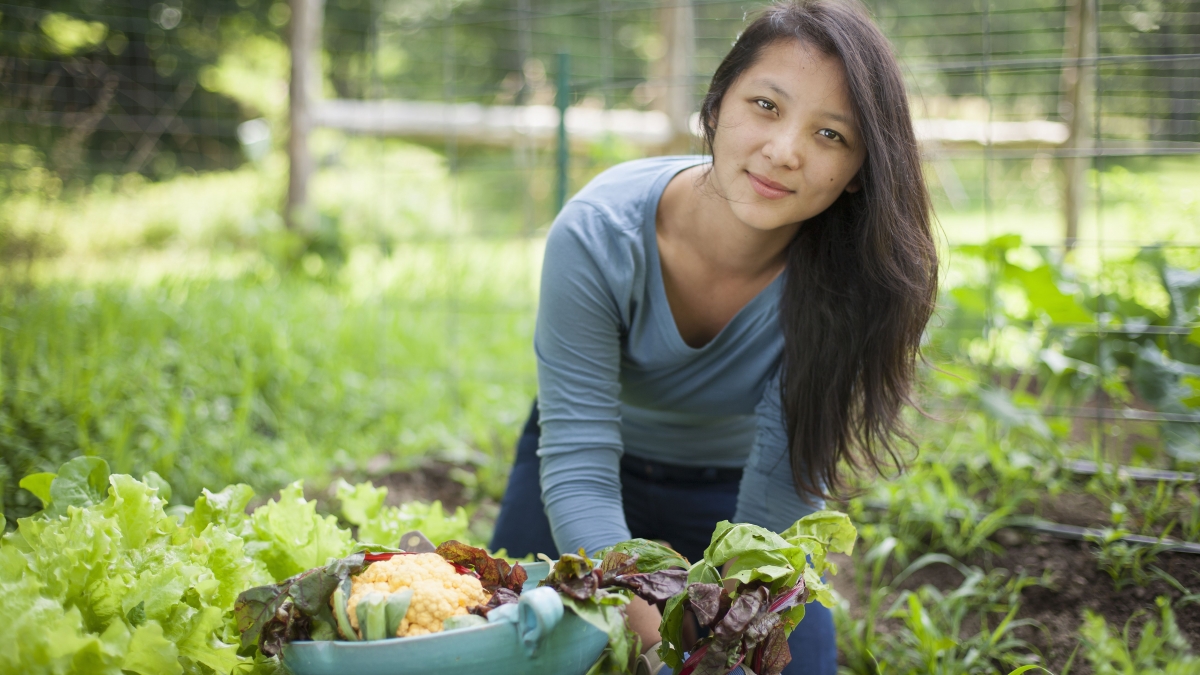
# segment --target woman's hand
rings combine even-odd
[[[634,596],[626,610],[629,627],[641,638],[641,649],[644,651],[658,644],[661,640],[659,629],[661,622],[661,614],[656,606],[639,597]]]

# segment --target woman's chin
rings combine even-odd
[[[739,221],[751,229],[766,232],[776,231],[793,225],[799,221],[795,214],[779,208],[770,203],[744,203],[731,203],[731,209]]]

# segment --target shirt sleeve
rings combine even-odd
[[[797,493],[789,459],[786,426],[781,404],[780,369],[778,368],[769,380],[762,397],[756,408],[757,428],[754,444],[744,469],[739,491],[734,521],[754,524],[776,532],[783,532],[797,520],[825,507],[824,501],[810,497],[813,503],[806,503]]]
[[[573,552],[582,547],[589,552],[630,538],[622,506],[619,460],[623,450],[620,425],[619,378],[623,317],[613,275],[630,269],[632,261],[619,259],[623,247],[613,243],[617,233],[601,221],[602,215],[593,207],[577,201],[569,203],[556,221],[547,238],[534,343],[537,361],[540,434],[539,450],[542,497],[558,551]]]

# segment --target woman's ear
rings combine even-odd
[[[852,194],[857,192],[861,190],[862,186],[860,180],[859,174],[856,174],[847,185],[845,189],[845,192]]]

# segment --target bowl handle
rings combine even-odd
[[[556,591],[547,586],[526,591],[521,594],[517,609],[517,631],[527,656],[532,658],[536,653],[541,643],[558,624],[563,616],[563,604]]]

